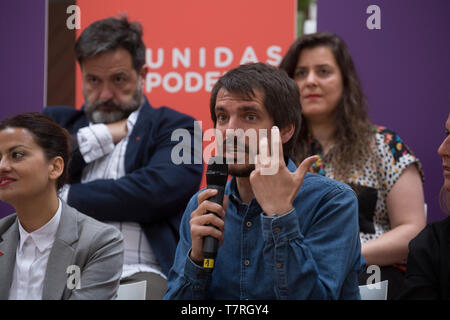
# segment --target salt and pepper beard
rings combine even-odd
[[[138,109],[144,102],[144,96],[142,90],[142,85],[139,80],[138,85],[136,90],[133,95],[132,99],[129,103],[125,104],[119,104],[111,99],[107,101],[96,101],[91,104],[85,102],[85,112],[90,122],[95,123],[102,123],[107,124],[116,122],[127,118],[130,114]],[[111,111],[107,111],[97,110],[98,106],[105,106],[114,108],[115,110]],[[84,98],[86,102],[86,96],[84,92],[83,93]]]

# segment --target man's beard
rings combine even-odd
[[[251,173],[251,172],[255,170],[255,166],[254,164],[240,165],[242,167],[232,167],[234,166],[229,164],[228,167],[228,173],[233,176],[236,177],[249,177]]]
[[[120,104],[116,102],[112,99],[105,101],[95,101],[91,104],[85,102],[85,112],[89,120],[93,123],[102,123],[107,124],[116,122],[126,118],[133,112],[137,110],[144,102],[144,97],[142,91],[142,86],[139,84],[130,102],[126,104]],[[109,107],[113,110],[110,111],[97,110],[101,106]],[[86,102],[86,95],[85,100]]]
[[[249,177],[252,171],[256,169],[254,163],[250,163],[250,158],[255,156],[255,151],[253,150],[251,151],[248,145],[244,141],[233,136],[230,138],[226,138],[223,142],[223,152],[225,156],[225,160],[228,165],[228,173],[235,177]],[[229,147],[229,153],[226,152]],[[227,154],[231,155],[227,157]]]

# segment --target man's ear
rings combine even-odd
[[[138,80],[142,81],[142,86],[146,85],[145,84],[146,75],[148,71],[148,67],[147,65],[143,65],[138,75],[141,78]]]
[[[280,134],[281,142],[284,144],[290,140],[294,133],[295,129],[295,125],[293,124],[288,124],[288,125],[281,129],[280,130]]]
[[[58,156],[50,160],[49,171],[49,178],[56,181],[62,174],[64,170],[64,161],[62,157]]]

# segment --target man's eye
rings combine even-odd
[[[217,120],[217,121],[221,122],[226,121],[226,115],[224,114],[219,114],[216,116]]]
[[[88,82],[93,85],[95,85],[99,83],[98,79],[94,77],[90,77],[92,78],[88,78]]]
[[[258,117],[254,114],[248,114],[246,117],[247,120],[250,121],[255,121],[257,118]]]
[[[120,84],[124,82],[125,80],[126,79],[122,76],[118,76],[114,78],[115,83]]]

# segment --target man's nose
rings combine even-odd
[[[239,124],[239,120],[237,116],[231,116],[228,121],[225,127],[225,129],[235,130],[243,127]]]
[[[113,91],[111,87],[110,89],[110,85],[106,82],[105,82],[102,87],[101,90],[100,95],[99,97],[100,101],[108,101],[113,98]]]

